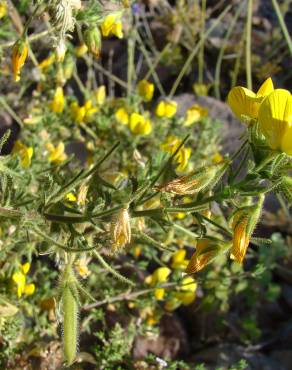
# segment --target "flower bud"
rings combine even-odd
[[[64,39],[60,39],[56,47],[56,58],[57,62],[63,62],[65,57],[66,51],[67,50],[66,45]]]
[[[12,54],[12,66],[14,81],[19,81],[20,79],[20,71],[24,64],[28,54],[28,43],[26,39],[22,38],[18,40],[17,40],[13,47]]]
[[[84,39],[85,43],[88,48],[89,52],[91,53],[98,58],[100,56],[101,44],[101,35],[98,27],[94,26],[87,29],[84,33]]]
[[[122,208],[122,209],[118,211],[116,215],[112,218],[112,220],[110,228],[110,233],[111,235],[113,252],[115,252],[126,245],[127,244],[131,242],[131,232],[130,217],[128,212],[128,208]]]
[[[64,62],[63,67],[63,71],[65,80],[69,80],[72,76],[74,69],[75,65],[75,61],[73,57],[71,55],[67,55]]]
[[[65,101],[63,89],[62,87],[58,86],[56,89],[53,100],[50,105],[52,110],[56,113],[60,113],[63,112],[65,103]]]
[[[137,86],[138,88],[138,93],[146,103],[152,100],[154,92],[155,86],[154,88],[154,84],[151,83],[146,80],[140,80]]]

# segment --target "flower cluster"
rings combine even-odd
[[[264,137],[268,146],[273,150],[280,151],[292,156],[292,98],[291,94],[288,90],[280,89],[274,89],[272,79],[268,78],[262,85],[256,93],[246,88],[238,86],[233,88],[228,95],[227,102],[236,116],[242,121],[250,125],[257,124],[260,131]]]

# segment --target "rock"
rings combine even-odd
[[[151,353],[161,358],[166,359],[174,359],[180,354],[188,352],[188,343],[187,336],[182,324],[176,315],[172,314],[172,316],[166,315],[161,319],[160,324],[160,333],[157,335],[152,334],[148,337],[139,335],[135,340],[133,348],[133,358],[137,360],[142,359],[146,356]]]
[[[214,119],[221,121],[222,125],[220,132],[221,139],[221,143],[223,148],[223,153],[231,153],[237,150],[241,143],[240,137],[244,133],[245,129],[244,125],[239,122],[233,115],[230,109],[227,104],[216,99],[212,97],[202,96],[196,97],[192,94],[182,94],[175,97],[174,99],[178,104],[178,115],[181,116],[185,115],[186,110],[194,104],[198,104],[209,109],[209,116]]]

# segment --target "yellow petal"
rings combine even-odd
[[[155,114],[159,117],[164,117],[165,115],[165,103],[166,102],[162,101],[161,102],[160,101],[156,107]]]
[[[143,99],[143,100],[147,102],[152,100],[154,92],[154,84],[151,83],[146,80],[140,80],[137,86],[138,88],[138,93]]]
[[[208,114],[208,109],[204,108],[197,104],[195,104],[189,108],[186,113],[186,116],[184,126],[189,126],[198,121],[202,118],[207,116]]]
[[[23,151],[20,153],[21,157],[21,164],[23,168],[27,168],[29,167],[31,163],[31,159],[33,155],[33,148],[31,147],[25,147]]]
[[[265,81],[261,86],[258,91],[256,95],[258,97],[266,96],[270,94],[273,90],[274,92],[274,86],[271,78],[269,76],[269,78],[265,80]]]
[[[191,155],[191,150],[190,148],[186,148],[182,147],[179,151],[175,157],[176,162],[179,163],[179,164],[177,168],[178,171],[183,171],[186,167],[188,163],[189,159]]]
[[[177,103],[174,101],[168,101],[165,106],[165,116],[168,118],[170,118],[174,116],[177,110]]]
[[[101,27],[102,35],[106,37],[109,36],[109,35],[116,20],[117,16],[115,14],[111,14],[106,17],[105,18],[101,25]]]
[[[106,96],[106,87],[103,85],[99,86],[95,93],[96,100],[98,105],[100,105],[104,104]]]
[[[238,86],[233,88],[229,93],[227,98],[227,102],[233,112],[238,119],[247,123],[247,121],[245,121],[245,117],[254,119],[257,118],[260,103],[257,101],[255,93],[248,89],[243,87]]]
[[[21,272],[15,272],[12,276],[12,280],[19,286],[21,287],[25,285],[26,280],[25,275]]]
[[[67,193],[65,197],[66,199],[67,200],[71,202],[76,202],[77,200],[76,196],[71,192],[69,193]]]
[[[192,303],[195,299],[196,295],[195,292],[190,291],[188,292],[177,292],[175,295],[176,298],[184,305],[188,305]]]
[[[119,38],[120,39],[122,39],[123,38],[122,23],[123,22],[119,21],[115,23],[113,24],[115,25],[113,25],[111,30],[112,34]]]
[[[171,271],[168,267],[159,267],[154,271],[152,275],[152,279],[151,283],[152,285],[156,285],[157,283],[161,283],[166,282],[169,275],[170,275]]]
[[[127,125],[129,122],[129,116],[127,112],[124,108],[120,108],[116,111],[115,116],[116,120],[120,123],[124,125]]]
[[[35,291],[35,286],[32,282],[32,284],[29,284],[25,285],[24,289],[24,293],[27,295],[32,295]]]
[[[292,156],[292,125],[290,122],[290,124],[286,129],[285,134],[283,135],[281,147],[283,152],[284,152],[289,155]]]
[[[184,249],[179,249],[173,254],[172,259],[172,261],[175,262],[180,262],[184,260],[186,255],[186,250]]]
[[[161,288],[157,288],[156,290],[155,288],[154,295],[157,300],[163,300],[165,293],[165,289]]]
[[[181,283],[180,290],[185,291],[195,292],[197,288],[197,284],[193,278],[189,276],[188,276],[184,278]]]
[[[29,272],[30,268],[30,263],[28,262],[26,263],[21,265],[21,268],[23,272],[25,275]]]
[[[291,136],[290,132],[292,123],[292,97],[289,91],[282,89],[275,89],[270,95],[265,98],[260,107],[259,114],[259,127],[266,139],[269,146],[273,149],[283,150],[288,154],[291,150],[291,142],[289,145],[289,139]]]

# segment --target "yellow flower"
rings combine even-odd
[[[146,80],[140,80],[138,84],[138,93],[146,103],[152,100],[154,92],[155,86],[154,88],[154,84],[151,83]]]
[[[53,112],[58,113],[59,113],[63,112],[65,104],[65,101],[63,89],[62,87],[58,86],[56,89],[53,100],[50,105],[51,108]]]
[[[69,193],[67,193],[65,197],[66,200],[70,202],[75,202],[77,201],[77,197],[71,192]]]
[[[182,281],[178,291],[174,293],[174,294],[166,303],[164,307],[166,311],[173,311],[178,308],[181,304],[185,305],[189,305],[190,304],[195,300],[196,296],[197,284],[193,278],[191,277],[185,277]]]
[[[108,37],[111,33],[118,37],[118,38],[122,38],[123,36],[122,28],[122,24],[120,20],[120,16],[118,14],[114,14],[114,13],[107,16],[106,16],[101,25],[101,28],[102,34],[104,37]]]
[[[88,50],[88,48],[85,43],[82,43],[82,44],[76,47],[75,49],[75,53],[77,57],[80,57],[86,54]]]
[[[12,52],[12,64],[13,76],[15,81],[19,81],[20,79],[20,71],[24,64],[26,60],[28,53],[28,44],[26,40],[22,38],[17,41],[16,42],[13,47]]]
[[[150,134],[152,130],[151,121],[143,116],[137,113],[132,113],[130,117],[130,119],[129,126],[131,131],[136,135],[146,135]]]
[[[2,19],[7,13],[7,5],[6,0],[1,0],[0,3],[0,19]]]
[[[92,101],[89,99],[90,100],[86,100],[84,105],[85,111],[84,122],[86,123],[92,120],[95,113],[99,111],[99,108],[95,107],[92,105]]]
[[[116,215],[112,218],[110,229],[110,231],[112,242],[112,246],[113,252],[115,252],[119,249],[123,247],[127,244],[131,242],[131,230],[130,217],[128,212],[128,208],[125,207],[118,211]]]
[[[76,270],[81,277],[85,279],[86,278],[90,275],[90,271],[88,267],[88,262],[89,264],[90,259],[89,259],[84,256],[82,256],[74,263],[75,267]]]
[[[177,164],[178,162],[179,164],[177,168],[178,171],[183,171],[187,165],[189,159],[191,155],[191,149],[189,148],[182,147],[179,151],[174,158]],[[174,154],[178,147],[181,143],[181,140],[175,136],[171,135],[167,137],[165,142],[160,145],[161,148],[171,154],[171,155]]]
[[[177,109],[177,104],[175,101],[169,100],[171,101],[160,101],[157,106],[155,112],[155,114],[159,117],[164,117],[169,118],[173,117],[176,113]]]
[[[128,125],[129,121],[129,116],[127,112],[124,108],[120,108],[116,111],[115,116],[116,120],[120,123],[124,125]]]
[[[172,258],[172,262],[171,267],[174,269],[185,269],[189,262],[189,260],[185,259],[186,255],[186,250],[184,249],[179,249],[173,254]]]
[[[215,164],[221,163],[224,159],[220,152],[217,151],[213,156],[212,158],[212,162],[217,163]]]
[[[145,279],[145,282],[150,285],[153,286],[164,283],[166,282],[171,272],[171,270],[167,267],[159,267],[150,275]],[[154,295],[157,300],[161,300],[164,298],[165,292],[164,288],[158,288],[154,290]]]
[[[85,107],[83,106],[80,107],[78,103],[76,102],[72,102],[70,105],[71,116],[75,121],[75,122],[79,123],[84,122],[85,113]]]
[[[102,86],[99,86],[95,93],[96,101],[98,105],[103,105],[105,101],[106,97],[106,87],[104,85],[100,85]]]
[[[50,154],[49,155],[49,160],[50,162],[58,164],[64,161],[67,157],[65,151],[65,146],[63,142],[61,142],[55,147],[52,143],[48,143],[47,146],[47,148]]]
[[[282,151],[289,155],[292,155],[292,96],[289,91],[282,89],[276,89],[264,100],[260,107],[258,116],[259,128],[265,137],[269,146],[273,149]]]
[[[24,168],[28,168],[29,167],[31,163],[31,159],[33,155],[33,149],[32,147],[28,147],[22,143],[18,140],[14,143],[13,149],[13,153],[15,153],[19,154],[22,167]]]
[[[181,141],[179,138],[173,135],[171,135],[166,138],[165,142],[160,145],[161,149],[162,149],[171,154],[173,154],[176,150],[179,145],[180,145]]]
[[[272,79],[268,78],[260,87],[257,93],[256,93],[246,88],[239,86],[232,88],[227,97],[227,102],[233,112],[237,118],[245,123],[249,124],[253,122],[253,120],[257,119],[260,106],[265,97],[271,93],[274,89]]]
[[[185,120],[184,126],[189,126],[198,121],[202,118],[206,117],[208,114],[208,109],[200,106],[201,105],[195,104],[194,104],[187,110]]]
[[[29,284],[26,284],[26,276],[30,269],[30,263],[26,263],[20,266],[20,271],[17,271],[13,274],[12,279],[16,285],[17,287],[17,293],[19,299],[23,294],[28,295],[32,295],[35,291],[35,286],[33,283]]]
[[[177,170],[179,171],[183,171],[186,167],[188,163],[189,159],[191,155],[191,149],[189,148],[182,147],[179,151],[175,157],[175,161],[180,164],[177,166]]]
[[[56,55],[52,54],[46,58],[39,63],[38,66],[41,70],[43,70],[49,67],[55,60],[55,56]]]
[[[92,101],[90,99],[85,102],[83,106],[79,106],[78,102],[73,102],[70,104],[71,116],[77,123],[86,123],[90,121],[93,117],[96,112],[98,112],[99,108],[95,107],[92,105]]]
[[[188,276],[184,278],[183,279],[179,288],[180,291],[175,293],[175,297],[184,305],[188,305],[192,303],[195,299],[196,296],[197,284],[193,278],[189,276]]]

